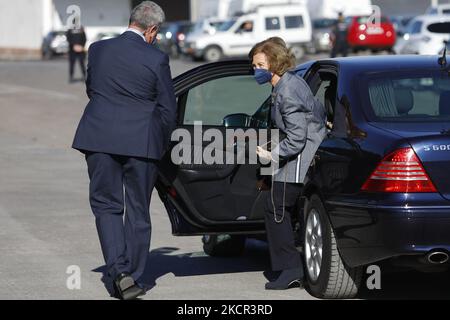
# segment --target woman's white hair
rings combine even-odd
[[[132,10],[130,18],[130,25],[132,24],[137,26],[145,30],[154,25],[159,26],[163,23],[165,19],[165,15],[163,10],[159,5],[152,1],[144,1],[138,5]]]

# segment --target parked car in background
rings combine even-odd
[[[195,34],[206,34],[213,35],[226,20],[221,19],[212,17],[213,18],[208,18],[202,19],[196,22],[193,26],[191,32]]]
[[[397,15],[399,16],[390,16],[389,18],[393,25],[395,30],[398,37],[401,37],[406,33],[406,29],[409,23],[415,16],[411,15],[405,15],[407,16],[401,15]]]
[[[68,53],[69,49],[69,45],[67,41],[66,35],[66,31],[51,31],[44,37],[41,48],[41,52],[43,59],[50,59],[55,56],[64,54]]]
[[[304,54],[312,39],[312,28],[308,11],[305,5],[289,4],[283,5],[270,5],[258,7],[255,11],[238,17],[222,24],[214,35],[197,33],[192,33],[187,37],[185,47],[183,52],[195,58],[202,58],[209,62],[214,62],[226,57],[246,56],[254,45],[258,42],[273,36],[281,36],[291,48],[297,59],[300,59]]]
[[[188,33],[192,31],[193,27],[193,23],[189,21],[180,21],[174,22],[166,23],[162,25],[159,32],[157,36],[158,43],[157,44],[160,49],[167,53],[172,57],[177,57],[181,54],[182,50],[181,48],[184,46],[184,42]]]
[[[106,30],[102,31],[99,31],[96,33],[91,32],[91,34],[92,38],[88,38],[86,43],[85,46],[85,50],[87,51],[92,43],[103,40],[105,40],[113,38],[120,36],[123,32],[124,31],[113,30],[111,31]]]
[[[116,32],[101,32],[97,34],[94,41],[98,41],[105,40],[109,39],[114,38],[120,35],[122,33]]]
[[[383,16],[379,19],[380,21],[371,20],[368,16],[355,16],[346,18],[348,25],[348,38],[347,36],[349,47],[355,52],[360,50],[371,49],[373,52],[385,50],[391,52],[396,42],[396,33],[393,25],[387,17]]]
[[[436,6],[431,6],[427,9],[426,14],[431,15],[441,15],[450,14],[450,4],[440,4]]]
[[[324,18],[320,19],[316,19],[312,21],[313,33],[312,38],[313,36],[313,47],[312,53],[321,52],[326,52],[330,51],[331,47],[331,35],[333,26],[337,23],[337,19],[331,19]]]
[[[437,54],[444,48],[444,41],[450,40],[450,15],[424,15],[415,18],[410,22],[403,37],[400,38],[394,48],[394,52],[398,54]]]

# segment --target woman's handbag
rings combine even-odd
[[[256,186],[258,191],[266,191],[271,189],[271,176],[259,176],[258,180],[257,178]]]

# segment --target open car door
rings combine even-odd
[[[159,178],[156,187],[169,215],[174,235],[234,234],[264,233],[264,203],[267,192],[258,190],[256,186],[260,164],[252,164],[246,159],[245,164],[207,163],[201,157],[206,146],[213,149],[213,153],[234,153],[235,158],[242,156],[238,148],[226,148],[226,142],[211,147],[211,141],[202,137],[207,130],[212,129],[226,137],[226,129],[242,130],[253,129],[253,133],[269,129],[271,85],[259,86],[254,79],[252,68],[248,61],[224,61],[198,67],[183,74],[174,79],[178,107],[177,132],[189,133],[190,139],[181,139],[172,142],[168,151],[161,161]],[[190,163],[175,164],[172,158],[172,151],[178,154],[180,149],[195,156]],[[251,140],[258,139],[257,134],[247,137],[248,146],[252,145]],[[202,124],[202,131],[198,137],[198,126],[194,126],[199,120]],[[245,157],[256,150],[247,150]]]

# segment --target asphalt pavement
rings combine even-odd
[[[68,62],[62,58],[53,61],[0,62],[0,295],[0,299],[110,299],[101,281],[103,260],[92,214],[88,202],[88,178],[83,155],[70,147],[78,121],[88,100],[83,82],[68,84]],[[158,196],[155,192],[152,197],[151,212],[153,229],[150,257],[145,276],[155,285],[143,299],[235,299],[239,300],[254,299],[284,300],[299,299],[313,299],[307,291],[296,288],[284,291],[264,291],[266,279],[262,273],[270,268],[267,244],[257,241],[248,241],[245,254],[238,258],[212,258],[203,253],[200,237],[175,237],[171,235],[170,221]],[[387,274],[382,279],[382,289],[375,292],[363,289],[359,297],[363,299],[394,298],[449,298],[450,281],[441,274],[422,274],[414,272]],[[200,64],[193,62],[175,59],[170,65],[175,76]],[[80,282],[72,280],[80,272]]]

